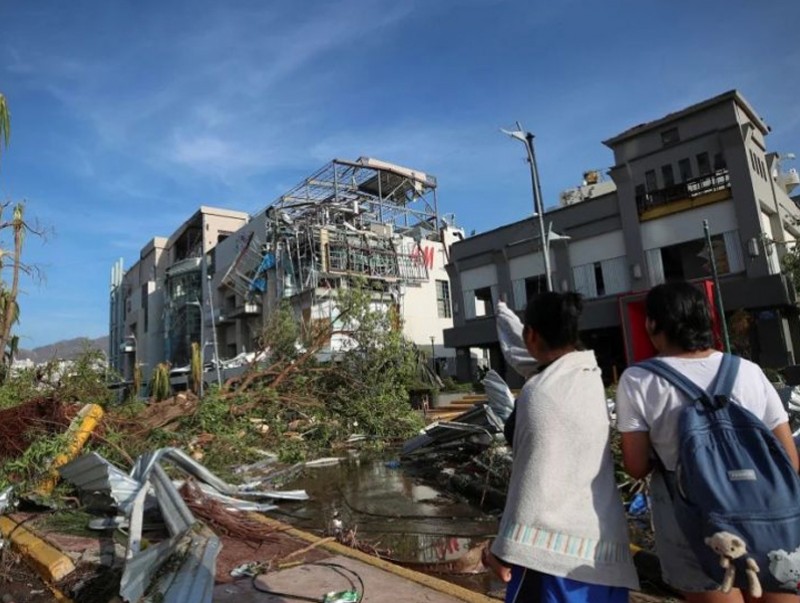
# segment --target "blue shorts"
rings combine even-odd
[[[574,580],[567,578],[554,576],[518,566],[512,566],[512,576],[506,590],[505,603],[628,603],[628,596],[629,592],[627,588],[591,584]]]

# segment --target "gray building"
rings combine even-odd
[[[700,280],[710,278],[709,254],[703,236],[703,220],[709,220],[714,257],[721,275],[721,289],[728,318],[735,315],[745,332],[737,334],[741,348],[764,366],[779,367],[794,363],[800,344],[794,288],[780,270],[780,260],[800,234],[800,210],[789,195],[798,182],[797,173],[780,166],[788,157],[766,150],[765,138],[770,129],[738,91],[730,91],[655,120],[632,128],[603,142],[614,153],[614,166],[609,170],[610,182],[591,172],[582,186],[562,194],[561,206],[544,213],[554,234],[548,243],[555,291],[578,290],[586,299],[582,328],[584,344],[595,349],[608,380],[625,367],[631,356],[631,341],[624,304],[656,284],[677,279]],[[545,287],[543,249],[533,217],[467,239],[452,246],[448,268],[453,292],[454,327],[444,332],[445,345],[457,349],[458,377],[465,380],[473,377],[475,348],[487,350],[492,366],[506,373],[497,342],[493,313],[499,298],[519,312]]]

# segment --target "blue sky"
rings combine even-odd
[[[373,156],[426,171],[438,177],[440,212],[456,214],[459,225],[480,232],[529,215],[532,206],[523,146],[497,132],[517,120],[537,135],[537,155],[546,203],[554,205],[561,190],[578,184],[584,169],[609,167],[613,157],[600,141],[630,127],[732,88],[739,88],[774,129],[767,142],[772,150],[800,152],[800,46],[797,42],[800,2],[608,0],[601,2],[515,0],[191,1],[118,0],[57,2],[6,0],[0,1],[0,86],[12,111],[12,140],[0,159],[0,199],[27,201],[27,214],[52,231],[44,241],[29,238],[25,256],[44,270],[45,280],[24,282],[20,345],[28,348],[73,336],[100,336],[107,331],[109,270],[118,257],[133,265],[142,246],[154,235],[168,235],[202,204],[255,212],[333,157]]]

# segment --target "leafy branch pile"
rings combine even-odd
[[[303,325],[287,304],[273,310],[262,334],[262,345],[270,361],[257,363],[219,387],[213,385],[200,400],[191,392],[183,392],[161,401],[132,400],[121,404],[111,404],[112,394],[107,388],[108,378],[98,364],[96,355],[88,354],[74,363],[64,374],[55,374],[55,367],[22,372],[0,385],[0,408],[19,405],[34,398],[48,397],[63,406],[67,416],[74,415],[84,403],[99,403],[107,409],[105,418],[87,447],[127,468],[139,454],[166,446],[181,447],[220,475],[229,476],[233,467],[258,460],[266,452],[278,454],[282,461],[294,462],[346,446],[353,436],[372,447],[407,438],[422,426],[422,418],[410,408],[408,389],[417,384],[420,353],[402,335],[399,318],[380,301],[380,294],[357,282],[338,293],[334,318]],[[63,427],[47,430],[32,424],[33,442],[26,453],[0,462],[0,480],[33,482],[51,458],[64,449]],[[334,338],[345,341],[343,350],[324,363],[317,358]]]
[[[200,401],[189,392],[146,407],[140,403],[129,403],[112,412],[106,423],[101,454],[126,465],[140,453],[162,446],[180,446],[222,476],[234,466],[258,460],[264,451],[278,454],[282,461],[295,462],[344,446],[353,435],[366,436],[367,445],[381,446],[390,441],[404,439],[418,430],[423,423],[409,404],[408,390],[416,381],[420,353],[403,337],[398,317],[375,300],[381,295],[358,281],[348,288],[339,290],[332,319],[303,324],[287,304],[273,309],[262,333],[262,344],[269,362],[251,365],[244,373],[227,381],[222,387],[211,387]],[[324,363],[317,357],[333,338],[345,338],[345,349]],[[182,405],[183,413],[174,413],[175,405]],[[165,412],[174,415],[161,422]]]
[[[40,367],[9,374],[0,387],[0,489],[14,483],[21,490],[34,484],[38,478],[47,473],[50,462],[67,448],[65,433],[71,421],[85,403],[107,405],[111,399],[103,355],[96,351],[87,351],[80,358],[69,364],[52,362]]]

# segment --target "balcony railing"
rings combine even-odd
[[[731,188],[728,169],[722,169],[709,174],[688,180],[682,183],[661,189],[647,192],[636,196],[638,211],[640,215],[652,209],[683,200],[689,200],[704,196],[710,193]]]

